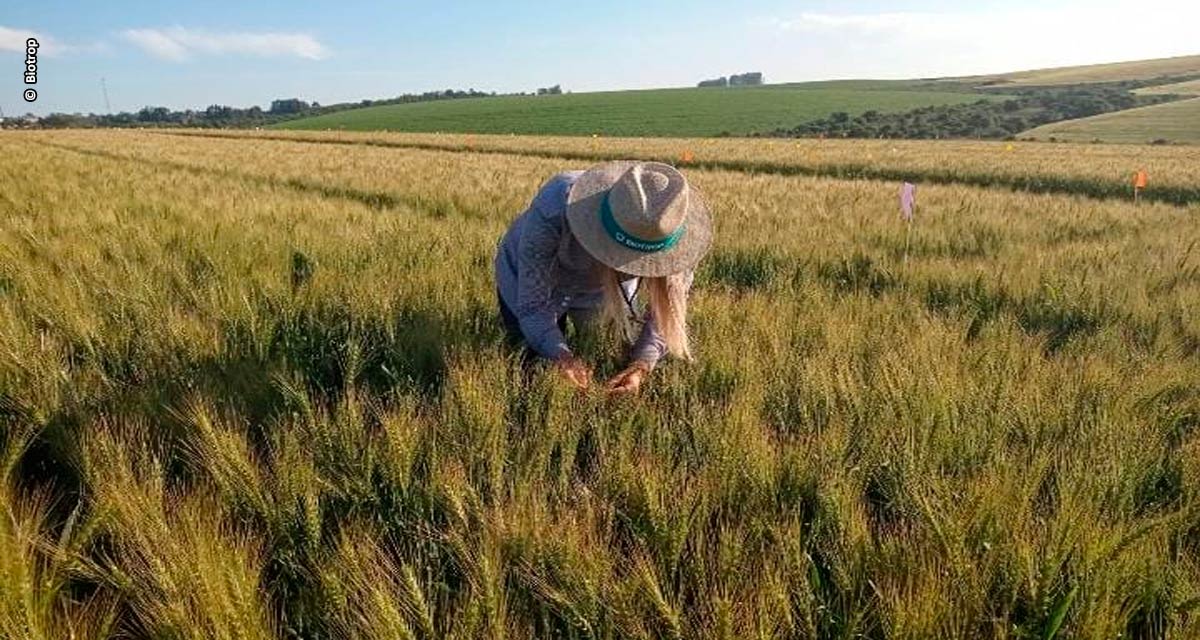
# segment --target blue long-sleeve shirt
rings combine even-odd
[[[582,172],[575,171],[556,174],[538,192],[528,209],[514,221],[501,241],[494,265],[499,295],[519,321],[520,329],[530,347],[542,357],[556,359],[572,353],[556,323],[566,313],[586,315],[599,311],[603,304],[603,267],[578,242],[569,230],[566,218],[567,202],[570,189]],[[641,331],[630,352],[630,358],[654,366],[666,352],[665,343],[658,331],[651,313],[647,313]],[[638,284],[637,277],[620,274],[621,287],[627,300],[633,300]]]

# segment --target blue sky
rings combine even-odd
[[[267,105],[273,98],[296,97],[328,103],[448,88],[518,91],[559,83],[574,91],[694,85],[699,79],[751,70],[763,71],[771,82],[857,77],[898,78],[977,73],[1200,53],[1194,31],[1200,22],[1200,2],[1189,0],[1090,1],[916,2],[743,0],[739,3],[711,0],[504,3],[495,1],[370,3],[347,0],[336,2],[236,2],[180,3],[113,0],[104,3],[51,1],[18,3],[12,0],[0,15],[0,106],[6,114],[105,111],[99,80],[105,77],[113,110],[135,110],[145,105],[202,108],[210,104]],[[36,103],[22,100],[23,42],[32,33],[42,42]]]

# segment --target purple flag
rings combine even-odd
[[[915,192],[916,186],[908,182],[904,182],[901,188],[899,197],[901,210],[903,219],[910,222],[913,218],[915,203]]]

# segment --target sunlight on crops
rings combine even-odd
[[[675,139],[494,136],[453,134],[324,132],[226,131],[193,130],[179,134],[209,137],[295,140],[401,148],[464,150],[585,159],[652,158],[677,162],[689,150],[693,156],[692,165],[772,173],[829,175],[833,177],[903,177],[979,186],[1013,186],[1037,192],[1063,192],[1106,196],[1129,195],[1133,173],[1139,169],[1149,170],[1157,187],[1183,191],[1185,204],[1200,201],[1200,146],[1081,145],[983,141],[950,141],[940,142],[893,140],[780,139]]]
[[[128,132],[61,132],[0,136],[0,516],[0,638],[341,638],[1091,638],[1196,637],[1200,630],[1200,205],[1172,204],[1197,188],[1196,150],[1080,145],[855,142],[696,141],[690,177],[710,201],[718,240],[698,274],[691,319],[698,361],[658,368],[641,397],[626,401],[573,393],[545,370],[525,371],[503,344],[490,268],[496,240],[546,177],[606,155],[671,158],[681,141],[479,137],[468,152],[464,136],[301,134],[385,145],[267,139],[259,132],[219,138]],[[788,164],[809,168],[857,165],[918,180],[917,218],[910,233],[896,210],[897,182],[778,170]],[[1179,197],[1133,204],[1124,194],[1133,169]],[[622,365],[617,345],[583,344],[602,374]],[[1015,190],[1015,179],[1056,181],[1047,194]],[[1003,177],[989,188],[971,176]]]

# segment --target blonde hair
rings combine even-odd
[[[642,278],[639,290],[644,290],[647,294],[650,312],[670,354],[686,361],[692,360],[686,323],[688,284],[683,274],[662,277]],[[609,323],[614,326],[625,340],[630,341],[634,339],[631,317],[630,301],[627,301],[620,286],[620,276],[616,270],[604,266],[606,272],[604,280],[604,315]]]

